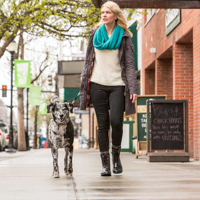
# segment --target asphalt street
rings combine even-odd
[[[10,154],[3,152],[0,153],[0,200],[83,200],[99,199],[106,200],[124,200],[128,199],[141,200],[200,200],[200,162],[191,160],[189,163],[149,163],[145,156],[136,159],[134,154],[128,153],[122,153],[121,158],[123,164],[124,172],[120,175],[113,175],[110,177],[100,177],[101,167],[101,163],[98,150],[90,149],[75,149],[73,161],[74,165],[74,172],[73,177],[67,177],[64,173],[64,150],[59,148],[59,156],[60,178],[56,179],[52,177],[52,159],[50,149],[38,149],[25,152],[18,152],[14,154]]]

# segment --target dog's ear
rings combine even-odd
[[[50,101],[50,103],[55,104],[58,102],[59,104],[60,100],[59,97],[56,95],[52,97]]]
[[[52,112],[55,105],[56,104],[51,103],[47,105],[47,113],[51,113]]]
[[[72,114],[73,112],[73,104],[71,103],[69,103],[69,109]]]
[[[68,108],[71,113],[73,113],[73,105],[74,104],[65,102],[66,107]]]
[[[59,97],[57,95],[53,96],[50,100],[50,104],[47,105],[47,113],[48,113],[52,112],[57,102],[59,102]]]

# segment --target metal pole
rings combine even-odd
[[[13,132],[12,117],[12,108],[13,108],[12,104],[13,98],[13,93],[12,95],[13,91],[13,70],[14,54],[16,52],[10,52],[11,54],[11,96],[10,111],[10,122],[9,137],[9,142],[8,149],[4,150],[7,152],[16,152],[16,151],[13,147]]]
[[[149,125],[150,121],[149,116],[149,104],[152,102],[149,100],[146,101],[147,107],[147,153],[151,152],[150,151],[150,129]]]
[[[28,128],[28,118],[29,120],[28,115],[28,111],[29,103],[28,98],[29,88],[27,88],[27,107],[26,116],[27,114],[26,121],[26,135],[27,133],[26,138],[26,145],[28,151],[29,149],[29,141]]]
[[[185,105],[184,103],[185,109],[185,152],[189,153],[187,152],[189,152],[188,143],[188,102],[189,101],[185,100]]]
[[[38,108],[40,107],[36,106],[35,107],[35,120],[34,124],[35,122],[34,127],[34,140],[33,149],[37,149],[37,118]]]

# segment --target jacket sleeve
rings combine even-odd
[[[84,63],[81,75],[81,77],[85,75],[87,67],[88,66],[86,66],[88,61],[87,60],[88,54],[89,42],[88,42],[86,54]]]
[[[124,54],[125,58],[125,72],[128,84],[129,93],[132,94],[138,94],[138,86],[136,77],[135,72],[135,62],[133,54],[134,50],[134,46],[133,46],[131,37],[126,37],[125,42]]]
[[[89,61],[89,55],[91,47],[93,37],[90,35],[92,34],[89,34],[89,38],[87,46],[85,60],[83,68],[81,75],[81,77],[85,75],[87,70],[87,65]],[[91,29],[90,32],[91,33]]]

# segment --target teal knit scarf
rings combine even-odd
[[[109,50],[118,49],[120,46],[121,41],[124,31],[124,29],[118,25],[116,23],[116,25],[112,34],[110,38],[109,38],[104,24],[103,24],[99,26],[99,27],[96,31],[93,40],[93,44],[95,48],[100,50],[109,49]]]

